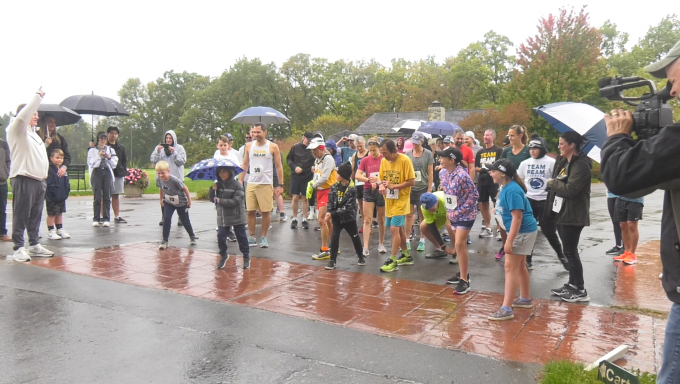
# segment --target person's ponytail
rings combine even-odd
[[[518,174],[515,174],[512,178],[522,189],[525,193],[527,192],[527,188],[523,181],[519,176]]]

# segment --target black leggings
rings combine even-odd
[[[337,255],[339,246],[339,240],[341,232],[344,229],[349,235],[354,246],[357,256],[362,256],[362,244],[360,238],[358,234],[358,229],[356,221],[354,220],[345,223],[341,223],[337,220],[333,220],[333,230],[330,245],[331,260],[335,261],[337,259]]]
[[[534,216],[539,223],[541,231],[546,238],[553,249],[560,258],[563,256],[563,252],[562,245],[558,237],[555,222],[555,218],[550,218],[544,217],[545,201],[540,201],[528,199],[532,208]]]
[[[570,261],[571,267],[569,273],[569,284],[575,286],[579,289],[584,289],[583,267],[581,261],[578,251],[578,246],[580,238],[580,235],[584,227],[582,226],[560,225],[558,227],[559,236],[562,241],[565,256]]]
[[[620,223],[617,219],[615,206],[617,199],[616,197],[614,198],[608,198],[607,201],[609,214],[613,225],[615,238],[616,246],[623,247],[622,237]]]

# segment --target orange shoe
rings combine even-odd
[[[626,258],[623,260],[622,260],[624,264],[628,265],[632,265],[637,263],[637,259],[636,255],[632,253],[628,253]]]
[[[613,257],[613,260],[616,261],[622,261],[628,257],[629,253],[630,252],[626,251],[620,255],[616,256]]]

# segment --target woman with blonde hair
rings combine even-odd
[[[506,158],[513,162],[516,169],[518,169],[521,162],[530,158],[531,158],[530,152],[528,146],[526,145],[528,140],[528,133],[526,127],[519,125],[512,125],[508,131],[508,137],[511,145],[504,149],[500,158]]]

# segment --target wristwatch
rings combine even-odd
[[[282,184],[280,184],[275,187],[279,187],[283,188],[285,186]]]

